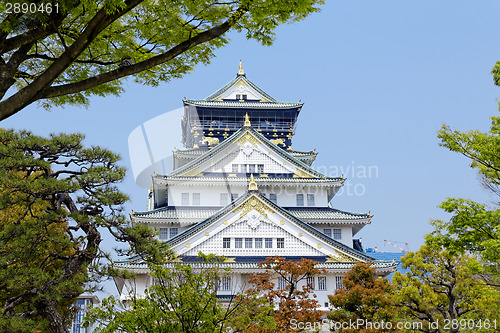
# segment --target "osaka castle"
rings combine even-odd
[[[292,148],[295,124],[304,104],[298,102],[279,102],[248,79],[241,64],[235,78],[203,100],[184,99],[184,114],[181,121],[183,149],[173,149],[174,164],[173,171],[165,175],[154,174],[147,202],[147,211],[131,213],[133,223],[141,223],[158,230],[159,239],[166,242],[177,255],[176,261],[194,266],[204,265],[197,260],[198,252],[226,257],[223,266],[231,269],[231,277],[223,278],[217,292],[221,300],[228,299],[246,285],[250,275],[263,272],[257,265],[270,256],[280,256],[293,261],[308,258],[319,262],[318,267],[326,269],[326,274],[309,278],[321,306],[328,307],[328,296],[342,286],[342,277],[358,262],[372,262],[377,276],[384,276],[396,270],[396,262],[376,260],[365,254],[358,239],[353,238],[361,229],[371,222],[371,214],[346,212],[333,207],[330,203],[345,181],[344,177],[328,177],[318,172],[311,166],[317,155],[316,151],[299,151]],[[114,263],[115,267],[133,272],[136,276],[134,280],[115,279],[122,300],[127,300],[133,293],[142,294],[153,281],[147,266],[141,258],[137,256]],[[284,281],[277,281],[276,285],[281,288]]]

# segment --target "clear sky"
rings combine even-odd
[[[375,215],[371,223],[360,232],[365,247],[378,246],[379,250],[392,251],[396,249],[384,245],[384,239],[409,243],[410,250],[416,250],[422,244],[424,235],[431,231],[428,220],[448,217],[436,207],[447,197],[465,197],[490,204],[494,200],[479,184],[476,175],[465,158],[438,146],[437,131],[444,122],[460,130],[474,129],[489,130],[489,117],[498,113],[496,99],[500,94],[500,89],[494,86],[489,72],[500,55],[500,27],[498,23],[499,1],[334,1],[328,0],[322,11],[302,22],[279,27],[275,44],[271,47],[265,47],[234,33],[230,46],[216,51],[216,57],[209,66],[199,65],[192,74],[154,88],[142,86],[129,81],[125,84],[126,91],[121,97],[94,98],[89,109],[69,107],[48,112],[34,105],[1,123],[4,128],[28,129],[40,135],[56,132],[81,132],[87,134],[87,145],[100,145],[121,154],[124,166],[130,166],[127,139],[132,130],[151,118],[180,107],[185,96],[194,99],[204,98],[236,76],[240,58],[248,78],[278,100],[304,102],[293,141],[294,149],[307,150],[315,149],[320,153],[314,165],[331,176],[345,175],[349,181],[341,192],[331,202],[335,208],[356,212],[370,212]],[[132,198],[126,209],[145,210],[146,190],[137,187],[130,173],[121,189]]]

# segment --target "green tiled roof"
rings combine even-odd
[[[227,101],[216,101],[194,100],[189,99],[184,102],[194,105],[200,106],[219,107],[226,107],[233,108],[237,107],[248,108],[283,108],[298,107],[303,104],[297,102],[295,103],[289,103],[279,102],[275,103],[263,102],[249,102]]]
[[[248,263],[242,262],[225,262],[216,264],[221,268],[242,269],[259,269],[258,264],[253,262]],[[326,262],[322,263],[318,263],[315,267],[319,268],[332,269],[349,269],[357,263],[354,262]],[[123,261],[119,262],[115,262],[114,265],[119,268],[134,269],[148,269],[147,264],[142,261],[134,262],[130,262]],[[391,261],[379,260],[373,260],[372,262],[376,268],[390,268],[398,266]],[[203,263],[188,263],[194,268],[206,268],[213,267],[213,264],[209,263]],[[174,268],[174,263],[167,263],[164,267],[170,268]]]
[[[208,219],[222,209],[221,207],[201,207],[197,208],[191,207],[164,207],[153,210],[142,212],[134,212],[133,217],[145,218],[153,220],[164,219]],[[297,218],[303,220],[313,219],[324,220],[335,222],[356,223],[357,221],[371,218],[369,214],[353,213],[330,208],[312,208],[308,209],[295,207],[286,207],[284,209]]]
[[[188,155],[199,156],[210,150],[207,148],[189,148],[187,149],[179,149],[174,153],[177,154]],[[318,152],[312,151],[307,151],[291,150],[287,150],[287,153],[295,157],[303,157],[316,156]]]

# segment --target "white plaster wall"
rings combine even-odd
[[[135,279],[130,279],[126,280],[120,297],[121,300],[128,300],[132,298],[135,293],[138,297],[142,297],[145,295],[145,291],[147,287],[150,280],[150,274],[137,274]]]
[[[312,207],[307,205],[307,194],[314,194],[315,198],[315,203],[314,207],[328,207],[327,194],[325,189],[321,187],[306,186],[302,186],[298,185],[297,187],[287,187],[283,186],[280,188],[274,188],[277,192],[277,201],[278,205],[284,207],[297,207],[296,194],[304,194],[304,207]]]
[[[200,206],[210,207],[211,206],[220,206],[220,193],[229,193],[227,187],[222,184],[214,186],[207,186],[203,187],[199,186],[181,186],[183,185],[171,186],[169,188],[169,203],[168,201],[169,206],[182,206],[182,193],[189,193],[189,206],[193,206],[193,193],[200,193]],[[231,190],[233,194],[238,194],[238,196],[242,196],[245,192],[245,188],[242,186],[230,186],[230,190]],[[230,194],[227,199],[230,200]]]
[[[352,240],[353,239],[352,234],[352,226],[341,225],[337,224],[320,224],[310,223],[310,225],[314,227],[323,233],[323,229],[341,229],[341,239],[336,241],[338,241],[352,248],[353,247]],[[332,235],[333,237],[333,233],[332,231]]]

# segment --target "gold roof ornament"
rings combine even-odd
[[[253,173],[252,173],[250,177],[250,183],[249,181],[248,191],[258,191],[258,187],[256,183],[254,178]]]
[[[238,74],[239,75],[245,75],[242,64],[241,59],[240,60]]]
[[[248,113],[246,113],[244,123],[244,127],[251,127],[251,123],[249,118]]]

